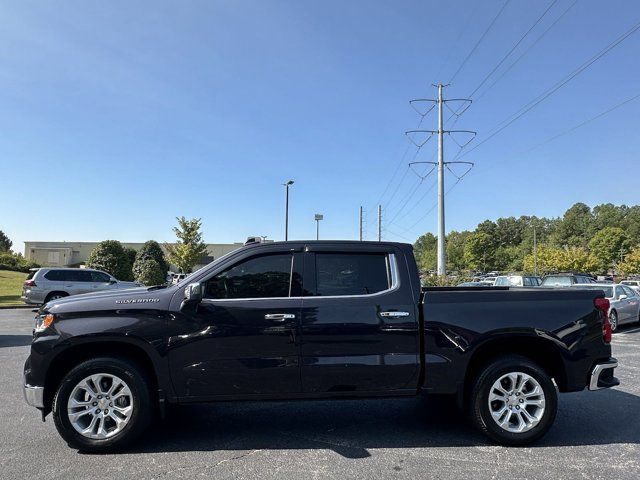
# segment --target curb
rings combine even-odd
[[[38,308],[38,306],[36,305],[29,305],[23,304],[25,305],[14,305],[0,306],[0,310],[9,309],[31,309]]]

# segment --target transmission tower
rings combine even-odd
[[[433,86],[438,89],[437,99],[415,99],[410,102],[413,108],[424,117],[428,113],[437,105],[438,109],[438,130],[410,130],[405,133],[418,148],[422,148],[433,135],[437,135],[438,141],[438,161],[433,163],[437,167],[438,203],[438,224],[437,247],[437,275],[446,275],[445,234],[444,171],[445,167],[451,171],[448,164],[461,163],[469,164],[469,169],[473,166],[472,162],[444,162],[444,134],[449,135],[462,150],[476,135],[476,131],[464,130],[444,130],[444,124],[443,115],[445,107],[449,109],[453,116],[459,117],[470,105],[473,100],[456,98],[452,99],[444,99],[442,92],[447,85],[439,84]],[[423,114],[415,105],[420,103],[426,103],[432,105]],[[468,141],[460,143],[455,139],[455,134],[468,135]],[[462,106],[457,110],[453,109],[447,103],[459,102]],[[415,141],[416,135],[427,135],[426,139],[420,143]],[[431,163],[433,162],[419,162],[423,163]]]

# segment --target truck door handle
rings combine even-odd
[[[384,311],[379,313],[382,317],[391,318],[402,317],[406,317],[410,315],[410,313],[409,312],[401,311]]]
[[[283,321],[287,319],[293,319],[295,318],[295,314],[285,313],[273,313],[271,314],[265,314],[264,317],[266,320],[270,320]]]

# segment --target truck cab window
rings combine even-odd
[[[371,294],[386,290],[391,287],[391,280],[388,257],[386,254],[350,254],[316,253],[316,295],[323,296],[338,296]]]
[[[261,298],[286,297],[290,296],[290,290],[292,263],[292,254],[276,254],[250,258],[239,263],[209,279],[206,283],[205,298],[224,299]]]

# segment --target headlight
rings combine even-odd
[[[38,315],[36,318],[35,332],[39,333],[45,330],[54,322],[55,318],[53,314],[50,313],[45,315]]]

